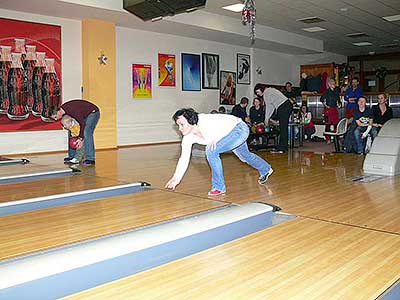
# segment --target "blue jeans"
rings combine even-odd
[[[85,120],[84,137],[84,145],[85,155],[87,160],[95,160],[95,152],[93,134],[96,126],[100,117],[100,113],[98,110],[97,112],[93,112],[90,114],[88,116]],[[69,147],[68,150],[68,156],[72,158],[73,157],[75,157],[76,152],[77,151]]]
[[[367,129],[367,127],[365,127],[357,126],[357,127],[354,131],[354,136],[356,141],[357,147],[357,153],[359,153],[359,154],[364,152],[364,143],[365,139],[362,139],[362,135]]]
[[[219,141],[217,143],[215,149],[211,150],[208,146],[206,149],[206,156],[210,166],[212,174],[212,189],[216,189],[222,191],[226,191],[222,163],[219,154],[232,150],[235,155],[242,161],[248,164],[259,171],[260,176],[267,174],[271,168],[270,164],[258,156],[249,151],[246,141],[249,135],[249,127],[243,122],[239,122],[231,132]]]
[[[378,134],[381,128],[382,127],[372,127],[370,133],[370,135],[373,142],[375,138]]]

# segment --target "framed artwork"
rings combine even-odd
[[[0,65],[0,132],[11,131],[37,131],[61,129],[60,123],[53,121],[52,117],[57,111],[61,104],[61,72],[61,26],[52,25],[1,18],[0,19]]]
[[[132,98],[152,98],[152,87],[151,68],[151,64],[132,64]]]
[[[176,59],[174,54],[163,54],[159,53],[158,56],[158,86],[175,87],[176,85]]]
[[[205,89],[218,89],[219,87],[219,55],[214,54],[202,53],[202,88]]]
[[[235,72],[227,71],[220,71],[220,84],[221,82],[220,89],[220,99],[219,103],[222,105],[235,105],[236,103],[236,74]]]
[[[250,59],[250,55],[237,53],[237,77],[238,75],[237,82],[239,84],[245,84],[249,85],[250,83],[251,63]]]
[[[200,55],[185,53],[181,53],[182,67],[182,91],[201,91],[200,65]]]

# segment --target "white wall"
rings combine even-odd
[[[63,102],[72,99],[81,98],[82,66],[81,45],[81,21],[38,15],[0,9],[0,17],[56,25],[61,25],[62,53],[62,94]],[[53,151],[67,149],[67,143],[66,132],[59,130],[55,131],[40,131],[18,132],[0,132],[0,154],[25,153],[29,153],[47,151]]]
[[[186,38],[118,27],[117,28],[117,113],[118,145],[125,145],[179,140],[179,136],[176,131],[171,117],[176,110],[182,107],[192,107],[200,112],[208,112],[219,107],[218,96],[220,90],[209,90],[205,89],[198,92],[181,91],[181,52],[198,54],[205,53],[214,53],[220,55],[220,70],[236,71],[236,53],[249,53],[249,49],[225,44],[196,39]],[[132,79],[131,68],[132,63],[146,63],[152,65],[153,99],[132,99]],[[158,87],[158,72],[157,65],[158,53],[176,54],[176,88]],[[249,94],[251,89],[249,85],[237,85],[237,99]]]
[[[172,114],[180,107],[192,107],[201,112],[208,112],[219,107],[218,96],[219,90],[203,90],[199,92],[181,91],[180,56],[182,52],[197,53],[214,53],[220,55],[220,70],[236,71],[236,53],[242,53],[251,54],[252,64],[251,85],[237,85],[237,100],[244,96],[253,97],[252,89],[255,83],[260,82],[276,84],[283,84],[288,80],[297,84],[300,64],[339,62],[345,61],[345,57],[330,53],[324,53],[320,55],[306,55],[296,56],[257,49],[252,49],[215,42],[118,27],[116,31],[117,47],[117,111],[118,145],[124,145],[173,141],[179,140],[179,136],[171,119]],[[18,12],[0,9],[0,16],[15,19],[59,25],[62,25],[62,62],[63,102],[72,99],[81,97],[82,68],[81,63],[81,21]],[[21,132],[0,133],[0,154],[23,153],[63,150],[67,148],[66,141],[66,133],[61,131]],[[131,94],[131,63],[152,63],[153,90],[153,99],[132,99]],[[175,88],[158,87],[157,55],[159,53],[175,53],[177,61],[177,84]],[[255,73],[256,66],[260,66],[263,70],[262,76]],[[226,106],[229,110],[232,106]]]
[[[180,55],[183,51],[196,54],[207,53],[220,54],[220,70],[228,70],[236,72],[236,53],[243,53],[250,54],[252,66],[251,85],[237,85],[237,102],[243,96],[247,96],[251,100],[253,96],[253,85],[259,82],[275,84],[283,84],[287,81],[299,82],[299,73],[296,69],[298,63],[305,64],[315,56],[303,56],[299,58],[292,55],[257,49],[252,49],[226,44],[202,40],[148,32],[120,27],[117,27],[117,115],[118,145],[124,145],[173,141],[179,140],[179,136],[171,119],[174,112],[181,107],[192,107],[201,112],[208,112],[219,107],[218,96],[219,90],[204,90],[196,92],[181,91]],[[152,64],[153,92],[153,99],[133,99],[131,95],[131,63],[143,63]],[[158,52],[176,54],[177,64],[177,88],[158,87],[157,56]],[[261,75],[255,73],[256,66],[261,67],[263,71]],[[232,106],[225,106],[229,111]],[[323,55],[319,56],[323,59]]]

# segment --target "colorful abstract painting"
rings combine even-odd
[[[53,121],[51,117],[58,109],[61,104],[61,26],[51,25],[0,18],[0,131],[24,131],[61,129],[59,123]]]
[[[132,93],[133,98],[152,98],[152,83],[151,68],[151,64],[132,64],[133,84],[133,95]]]
[[[175,55],[171,54],[163,54],[159,53],[158,56],[158,82],[159,86],[163,86],[174,87],[176,86],[176,62]]]
[[[182,91],[201,91],[201,84],[200,61],[200,55],[186,53],[182,53]]]

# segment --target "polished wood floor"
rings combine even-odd
[[[301,216],[294,220],[238,240],[128,278],[80,294],[76,299],[213,299],[374,299],[400,277],[400,176],[384,178],[370,183],[351,182],[350,178],[361,174],[363,157],[350,154],[319,154],[295,151],[288,154],[271,154],[264,152],[258,153],[270,162],[275,171],[265,186],[258,185],[256,171],[241,162],[232,154],[222,155],[228,194],[212,199],[206,198],[210,186],[210,170],[205,158],[193,157],[185,177],[174,193],[162,188],[174,171],[180,148],[178,144],[159,146],[150,146],[97,152],[96,167],[84,168],[81,175],[11,184],[0,186],[0,202],[139,181],[150,181],[154,190],[137,194],[131,197],[119,196],[109,200],[105,199],[44,210],[0,217],[0,255],[2,259],[100,236],[209,209],[230,203],[243,203],[251,201],[262,201],[280,206],[284,212]],[[27,157],[35,164],[62,167],[62,154]],[[60,230],[66,235],[61,238],[50,232]],[[176,271],[170,282],[167,278]],[[152,199],[146,204],[147,194]]]
[[[201,300],[228,299],[319,300],[323,299],[336,300],[360,300],[375,299],[384,291],[386,284],[395,282],[395,274],[400,274],[400,237],[392,235],[383,235],[378,232],[303,218],[299,218],[234,241],[138,274],[86,291],[72,295],[64,299],[94,300],[101,299],[144,299],[149,300],[192,299]]]

